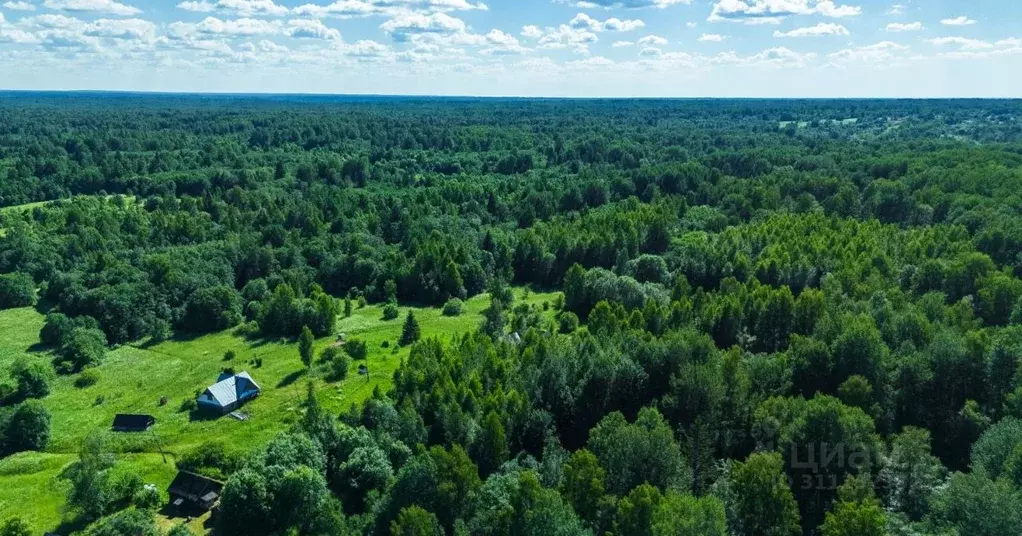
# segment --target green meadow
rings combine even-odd
[[[75,387],[75,376],[59,376],[53,381],[50,395],[42,401],[52,414],[51,440],[46,452],[23,453],[0,460],[0,474],[5,484],[0,490],[0,520],[18,514],[38,532],[53,530],[68,520],[62,511],[66,488],[58,475],[75,460],[78,447],[89,433],[106,433],[110,447],[118,454],[120,469],[133,470],[163,490],[175,476],[174,459],[188,450],[210,439],[221,439],[242,450],[254,450],[299,418],[301,400],[310,381],[314,384],[322,406],[336,414],[369,397],[376,387],[386,390],[391,386],[394,373],[411,348],[396,346],[406,314],[410,309],[418,320],[423,338],[436,337],[446,341],[479,327],[489,296],[481,295],[466,301],[463,315],[445,318],[439,308],[401,307],[399,318],[383,321],[381,305],[355,309],[351,317],[338,319],[336,331],[366,341],[370,353],[365,361],[354,361],[345,381],[328,382],[328,364],[315,363],[310,371],[303,366],[295,341],[283,339],[249,339],[229,331],[191,339],[175,339],[155,345],[128,345],[111,350],[97,369],[98,382],[86,388]],[[262,388],[262,395],[242,408],[251,417],[245,422],[226,416],[215,419],[196,418],[181,406],[214,381],[224,368],[248,371]],[[0,370],[7,370],[16,358],[53,359],[47,350],[38,348],[38,335],[45,316],[31,308],[0,311],[0,327],[5,335],[0,342]],[[120,434],[108,431],[117,413],[151,413],[158,421],[149,434]],[[552,304],[556,294],[516,290],[516,302],[541,306],[544,301]],[[316,356],[335,341],[335,337],[326,337],[316,341]],[[366,364],[369,375],[358,375],[358,365]],[[229,350],[237,355],[231,362],[223,358]],[[202,529],[202,519],[192,521],[193,528]],[[181,520],[160,520],[168,526]],[[164,396],[168,403],[159,405]]]

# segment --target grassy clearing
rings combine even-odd
[[[439,308],[402,308],[398,319],[382,321],[382,306],[367,306],[338,321],[337,331],[367,341],[369,377],[357,375],[358,362],[354,362],[346,381],[326,382],[326,365],[316,364],[310,374],[301,363],[295,342],[288,340],[253,341],[225,332],[188,340],[172,340],[150,347],[125,346],[110,352],[97,370],[99,381],[91,387],[77,388],[72,377],[59,377],[53,384],[52,393],[43,401],[52,414],[52,437],[46,453],[24,453],[0,461],[0,519],[18,514],[37,531],[53,530],[62,520],[61,508],[65,491],[57,475],[75,459],[78,446],[88,433],[108,430],[115,413],[149,413],[158,419],[152,434],[108,434],[111,445],[123,462],[157,486],[165,489],[175,474],[173,460],[187,450],[212,438],[224,439],[243,449],[255,449],[299,418],[299,402],[311,378],[324,407],[335,414],[369,397],[375,387],[390,388],[393,374],[410,350],[396,346],[407,311],[412,309],[419,323],[423,337],[438,337],[445,341],[479,326],[490,299],[483,294],[465,302],[465,312],[459,317],[443,317]],[[211,420],[193,419],[180,405],[213,382],[224,367],[249,371],[263,389],[262,395],[243,408],[252,417],[243,423],[228,417]],[[13,361],[24,354],[33,359],[51,359],[50,355],[34,348],[44,317],[33,309],[0,310],[0,371],[8,368]],[[519,288],[516,303],[540,304],[554,301],[555,294],[531,293],[527,299]],[[316,341],[316,355],[335,341],[332,336]],[[232,362],[222,360],[228,349],[238,354]],[[165,407],[158,404],[162,396],[169,398]],[[254,366],[252,360],[262,358],[262,367]],[[192,527],[201,530],[201,518]],[[168,458],[164,464],[161,448]]]

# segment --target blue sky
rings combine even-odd
[[[1022,2],[1013,0],[0,0],[0,89],[90,89],[168,91],[551,96],[734,97],[1022,97]]]

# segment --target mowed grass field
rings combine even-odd
[[[316,363],[310,373],[302,363],[294,340],[250,340],[228,331],[188,340],[172,340],[153,346],[124,346],[110,351],[97,370],[99,381],[86,388],[75,387],[75,376],[57,377],[43,402],[52,414],[51,440],[46,453],[23,453],[0,460],[0,520],[18,514],[39,533],[57,528],[65,518],[62,509],[66,488],[59,474],[76,459],[79,444],[89,433],[103,432],[124,469],[134,470],[163,490],[175,476],[174,459],[196,445],[217,438],[244,450],[256,449],[277,433],[288,428],[300,417],[300,402],[311,380],[324,407],[335,414],[369,397],[375,388],[390,389],[394,372],[411,349],[396,347],[407,311],[415,312],[423,338],[437,337],[445,341],[479,327],[490,297],[483,294],[465,302],[465,312],[457,317],[444,317],[439,308],[400,308],[399,318],[383,321],[381,305],[355,309],[351,317],[338,319],[337,331],[368,342],[369,354],[366,362],[353,361],[347,380],[328,382],[328,365]],[[216,419],[194,419],[181,405],[213,382],[225,367],[248,371],[262,388],[262,395],[242,408],[251,418],[243,422],[227,416]],[[37,347],[44,316],[30,307],[0,312],[0,376],[20,357],[50,360],[53,356]],[[148,434],[119,434],[108,431],[116,413],[139,413],[155,415],[157,423]],[[541,306],[544,301],[553,304],[556,294],[516,291],[516,302]],[[331,336],[316,341],[316,356],[336,340]],[[358,365],[364,363],[368,366],[369,376],[359,376]],[[229,349],[238,354],[231,362],[223,359]],[[193,521],[192,527],[201,531],[203,519]],[[167,397],[168,404],[160,406],[161,397]],[[176,521],[163,519],[168,527]],[[261,358],[261,368],[252,362]]]

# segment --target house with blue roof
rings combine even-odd
[[[200,408],[216,413],[225,414],[235,410],[246,402],[260,395],[261,389],[248,373],[244,371],[238,374],[228,373],[221,374],[216,384],[210,386],[198,397],[197,402]]]

